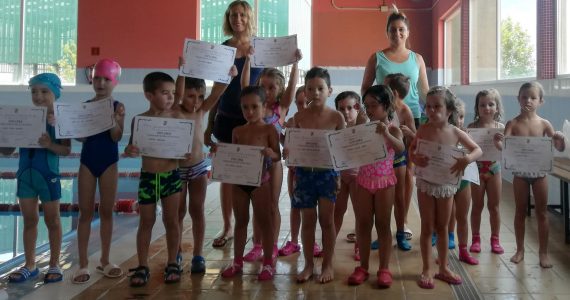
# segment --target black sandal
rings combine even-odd
[[[138,267],[131,269],[127,270],[132,274],[128,275],[130,276],[130,286],[133,287],[141,287],[146,285],[149,279],[150,275],[149,268],[146,266],[138,266]],[[133,281],[135,279],[139,279],[142,281],[138,282]]]
[[[175,283],[180,282],[182,270],[178,264],[174,263],[169,263],[165,269],[164,274],[164,282],[168,284],[171,283]],[[179,276],[175,279],[168,279],[174,274]]]

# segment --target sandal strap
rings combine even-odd
[[[145,278],[149,276],[149,268],[146,266],[137,266],[139,267],[129,269],[128,271],[131,273],[130,276],[131,277]]]
[[[61,269],[59,268],[61,267],[49,267],[49,268],[46,273],[47,274],[57,274],[61,275],[63,274]]]
[[[182,272],[182,270],[178,264],[174,263],[169,263],[165,269],[165,274],[181,274]]]

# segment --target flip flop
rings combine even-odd
[[[435,287],[435,285],[432,278],[430,282],[430,278],[427,277],[422,274],[417,282],[418,286],[423,289],[434,289]]]
[[[58,267],[50,267],[46,273],[44,277],[44,283],[52,283],[59,282],[63,280],[63,274],[60,268]],[[59,275],[49,278],[48,279],[48,275]]]
[[[123,275],[123,271],[122,270],[118,265],[111,263],[110,263],[105,266],[106,267],[100,266],[96,267],[97,272],[102,273],[105,277],[110,278],[117,278],[122,276]],[[113,274],[115,270],[119,270],[120,272],[117,274]]]
[[[88,268],[80,268],[82,269],[78,269],[74,274],[72,279],[72,283],[77,284],[84,284],[89,282],[91,278],[91,276],[90,272]],[[79,281],[78,278],[82,276],[85,275],[87,276],[87,280],[83,281]]]
[[[353,232],[349,232],[351,233],[348,233],[346,237],[346,241],[350,243],[355,243],[356,241],[356,234]]]
[[[441,280],[451,285],[458,285],[462,283],[462,279],[463,278],[459,277],[458,278],[447,275],[441,273],[437,273],[434,277],[436,279]]]
[[[39,274],[39,270],[37,267],[33,270],[30,271],[27,267],[22,267],[17,270],[13,272],[9,275],[9,282],[12,283],[19,283],[27,281],[27,280],[35,277]],[[16,277],[12,277],[12,275],[20,275]]]
[[[222,248],[226,246],[226,245],[233,237],[220,236],[220,237],[215,238],[212,244],[213,247],[216,248]]]
[[[411,240],[413,236],[413,232],[407,227],[404,228],[404,233],[405,237],[407,240]]]

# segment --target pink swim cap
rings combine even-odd
[[[115,61],[110,59],[100,59],[95,65],[93,71],[93,77],[98,76],[103,77],[112,81],[112,83],[116,85],[121,74],[121,68],[119,64]]]

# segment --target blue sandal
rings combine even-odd
[[[27,280],[35,277],[39,274],[39,270],[37,267],[33,270],[31,271],[26,267],[24,266],[13,272],[9,275],[9,282],[12,283],[19,283],[27,281]]]
[[[194,256],[191,262],[191,273],[194,274],[198,274],[205,273],[206,269],[206,266],[204,257],[200,256]]]
[[[44,283],[52,283],[59,282],[63,280],[63,274],[60,268],[58,267],[50,267],[46,273],[44,277]],[[53,276],[50,278],[48,278],[48,275],[56,275],[58,276]]]

